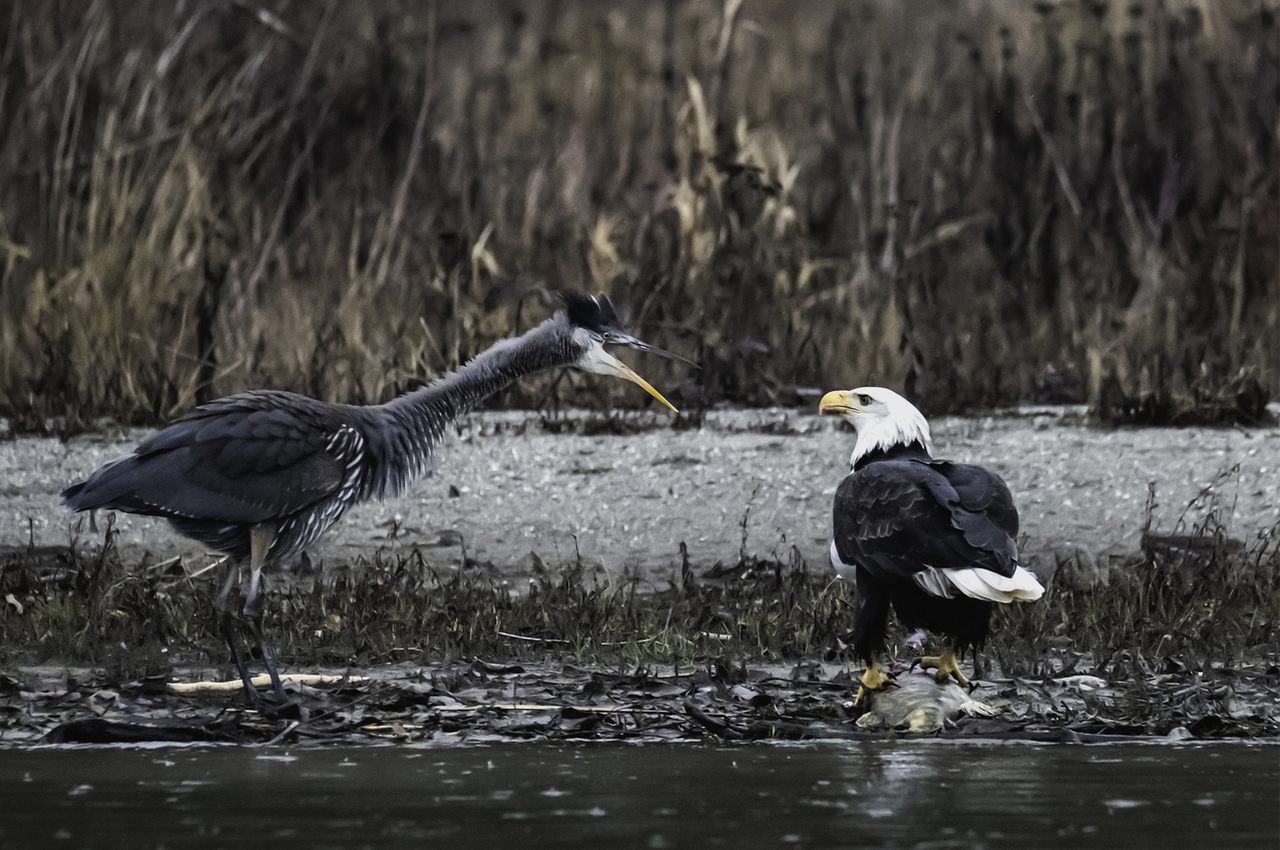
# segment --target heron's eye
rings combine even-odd
[[[602,341],[609,342],[612,338],[612,333],[608,331],[601,332],[601,337]]]
[[[860,405],[864,407],[868,406],[872,404],[873,400],[869,395],[863,394],[858,394],[857,398]]]

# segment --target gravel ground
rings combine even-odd
[[[679,563],[681,541],[695,566],[736,561],[744,545],[748,555],[789,557],[793,547],[812,564],[826,564],[831,497],[846,468],[853,434],[842,422],[793,411],[713,412],[699,429],[644,428],[657,417],[631,416],[615,421],[638,433],[585,436],[582,425],[600,421],[572,414],[550,429],[530,414],[486,413],[469,417],[441,454],[438,473],[418,481],[402,498],[356,507],[312,552],[329,564],[385,548],[426,547],[428,559],[442,566],[461,564],[464,557],[490,563],[511,579],[527,574],[537,559],[554,564],[580,557],[611,572],[632,568],[662,579]],[[938,419],[933,425],[937,456],[986,465],[1006,477],[1022,514],[1025,554],[1076,549],[1095,554],[1131,552],[1138,547],[1149,485],[1155,485],[1157,528],[1172,532],[1190,501],[1211,486],[1232,536],[1246,540],[1280,522],[1280,429],[1096,429],[1083,424],[1079,409],[1035,408],[995,416]],[[58,504],[58,490],[129,450],[147,433],[142,430],[59,439],[23,437],[0,442],[0,549],[67,546],[79,520]],[[162,520],[120,515],[118,543],[125,557],[199,555],[199,548],[173,534]]]

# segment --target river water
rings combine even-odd
[[[512,744],[468,747],[50,748],[0,751],[0,846],[98,847],[385,847],[701,847],[810,846],[833,847],[1280,847],[1280,746],[1239,744],[988,745],[887,741],[798,746],[661,746]]]

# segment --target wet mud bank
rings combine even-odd
[[[244,706],[203,580],[176,569],[137,572],[112,556],[63,566],[8,561],[0,580],[0,744],[189,742],[274,743],[401,741],[451,743],[499,740],[731,741],[842,739],[912,735],[1070,743],[1132,738],[1280,738],[1280,562],[1271,548],[1204,561],[1205,583],[1188,587],[1184,563],[1153,554],[1126,586],[1080,590],[1051,582],[1041,602],[998,610],[992,640],[963,666],[979,686],[973,691],[937,682],[910,663],[929,648],[926,636],[890,631],[892,687],[854,705],[860,662],[847,648],[853,609],[851,588],[796,564],[744,561],[718,573],[687,568],[663,586],[603,581],[578,564],[544,571],[518,593],[497,577],[445,575],[414,559],[371,561],[345,574],[287,585],[272,595],[267,624],[285,668],[289,703]],[[1255,558],[1270,580],[1229,582],[1241,562]]]
[[[710,662],[682,671],[665,664],[625,670],[547,662],[499,663],[474,660],[446,664],[326,671],[337,681],[321,686],[289,684],[291,704],[246,709],[235,692],[178,695],[163,681],[146,679],[109,687],[89,670],[30,668],[18,678],[0,675],[0,744],[274,743],[420,743],[457,744],[531,740],[660,742],[804,740],[871,740],[906,736],[1053,743],[1097,743],[1141,739],[1174,743],[1194,739],[1273,739],[1280,734],[1280,712],[1274,696],[1280,672],[1257,665],[1167,674],[1161,684],[1178,698],[1146,704],[1143,684],[1075,674],[1035,679],[995,675],[967,694],[953,684],[939,685],[923,673],[899,668],[899,687],[873,697],[869,707],[853,705],[851,672],[841,666],[811,663],[789,666]],[[182,678],[200,677],[200,671],[182,670]]]

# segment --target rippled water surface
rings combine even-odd
[[[720,747],[512,745],[451,748],[73,748],[0,751],[0,846],[241,846],[469,846],[727,847],[784,846],[1231,847],[1280,845],[1280,747],[1233,744],[1164,746],[1132,744],[1090,746],[974,745],[899,741],[848,745]]]

